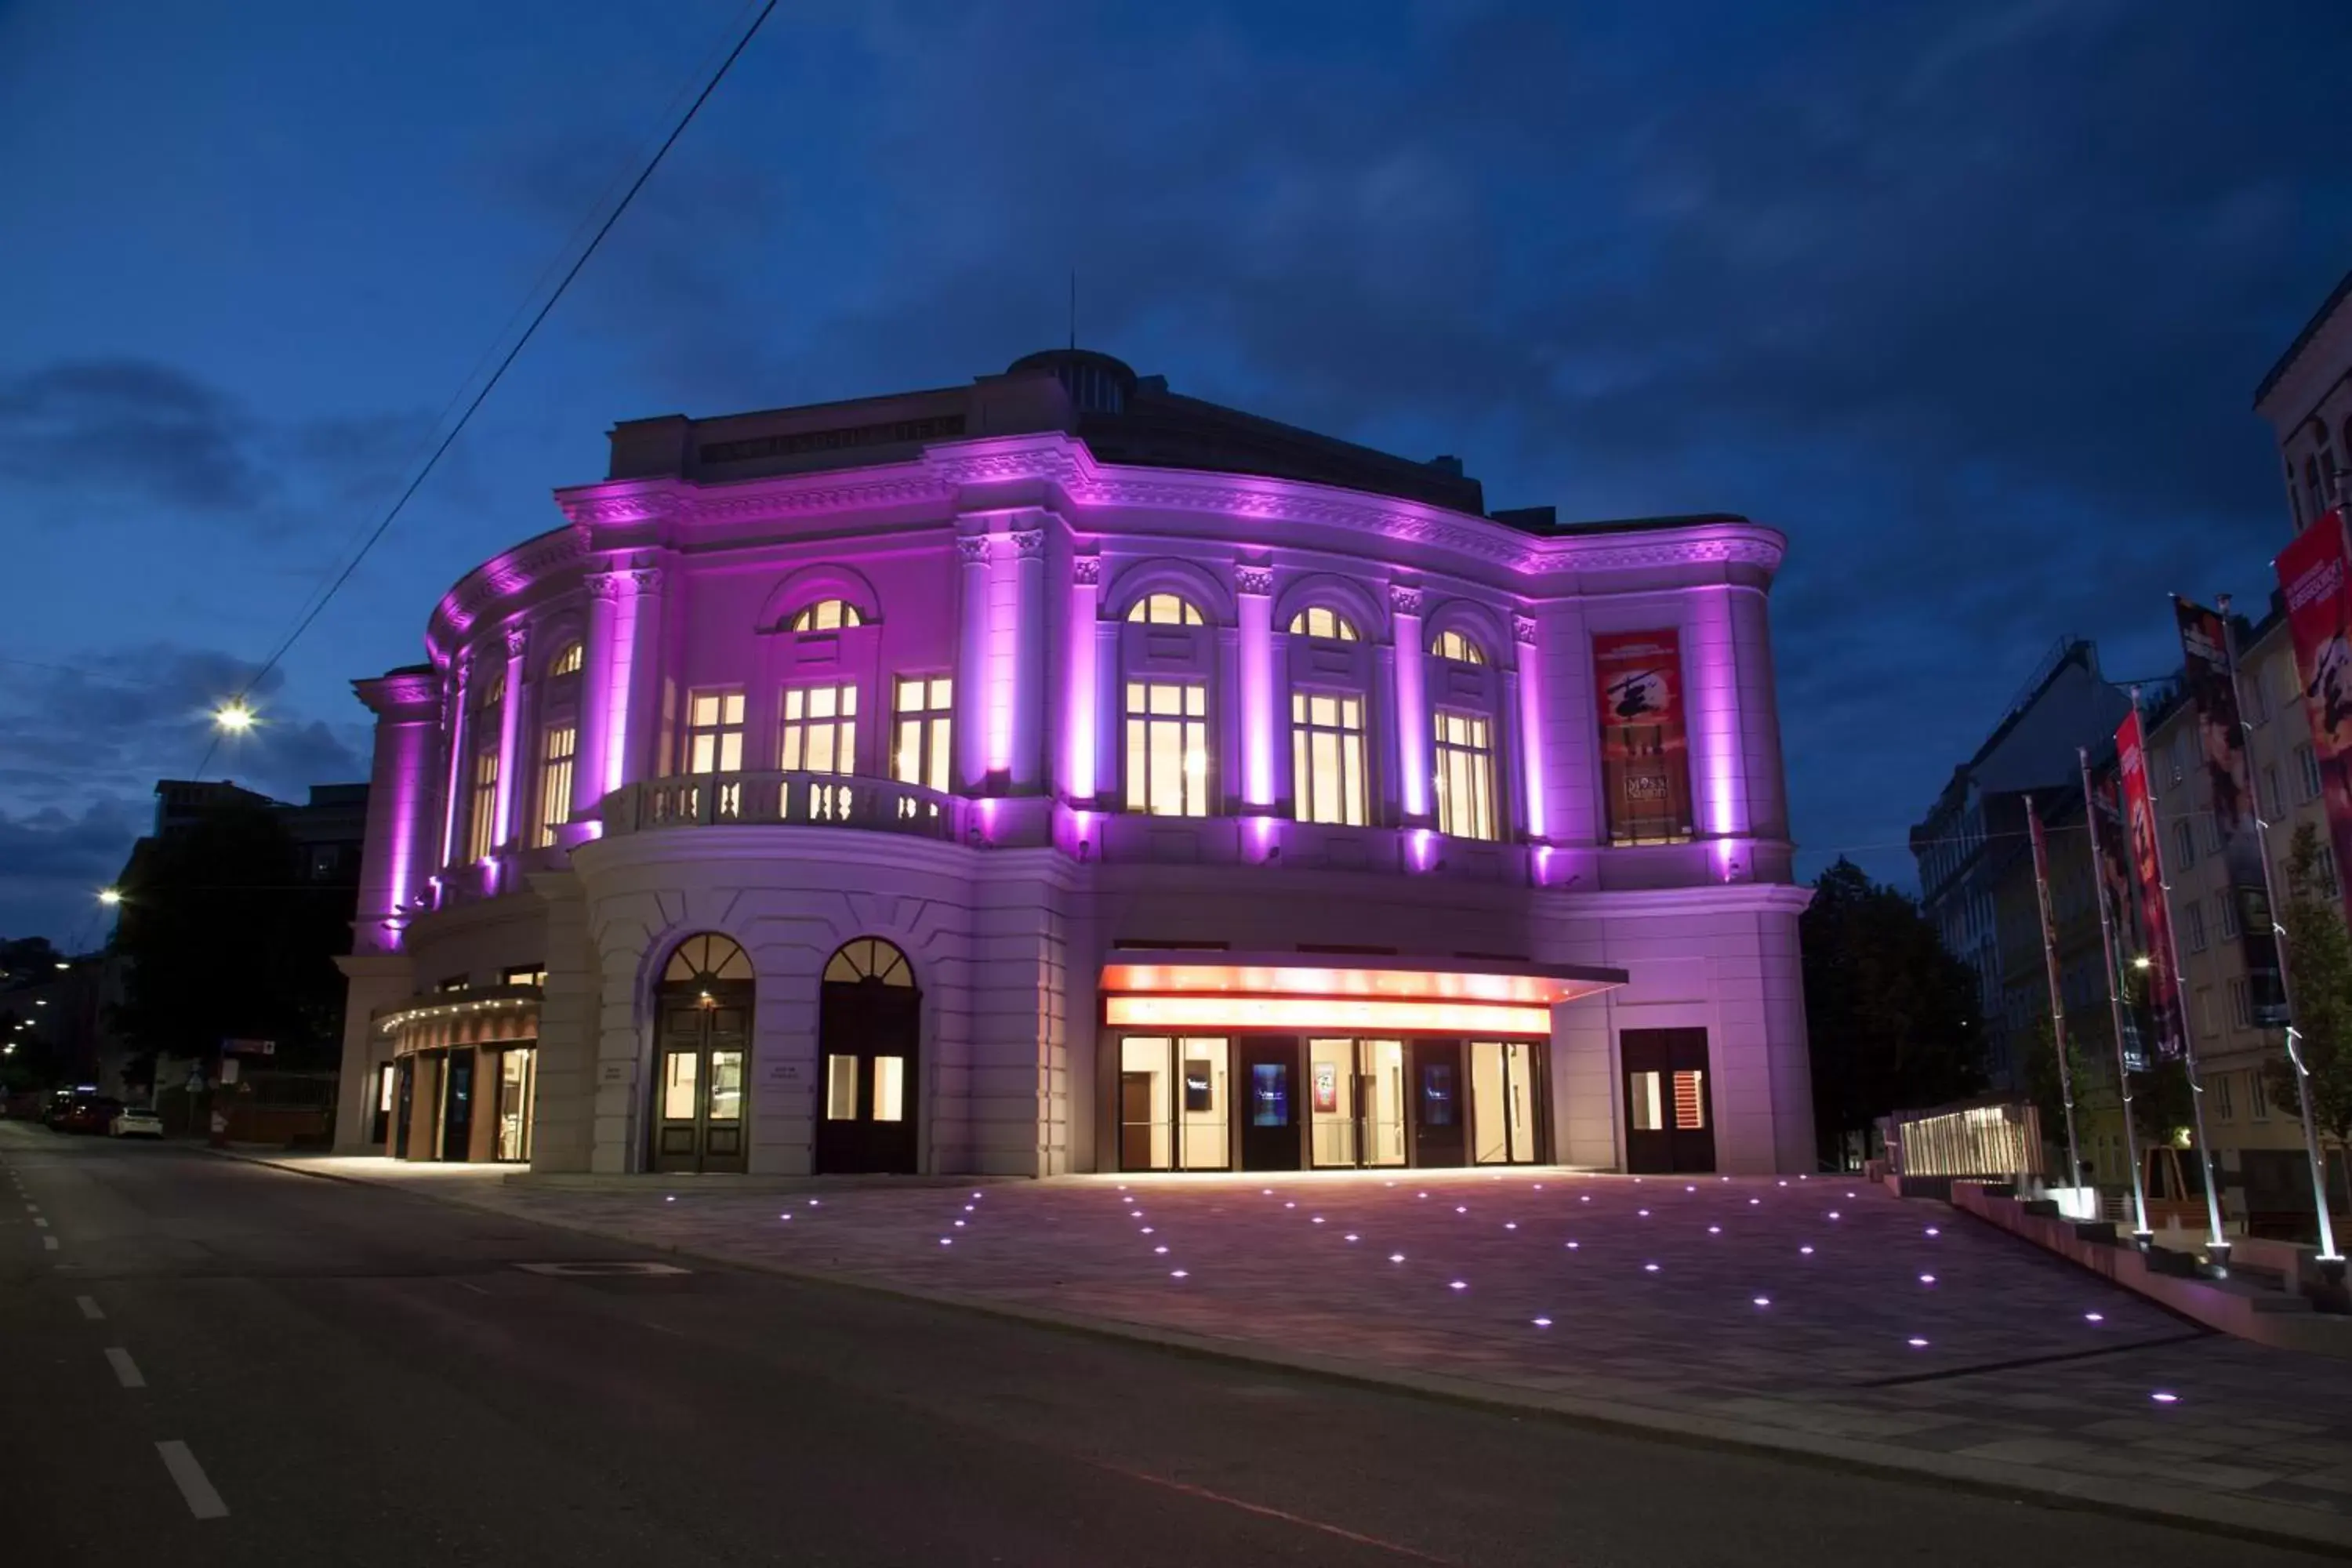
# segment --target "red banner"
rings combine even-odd
[[[2116,736],[2128,853],[2151,962],[2147,970],[2149,1007],[2154,1022],[2158,1055],[2171,1057],[2181,1054],[2183,1020],[2173,967],[2175,955],[2158,862],[2158,826],[2145,763],[2137,710],[2126,717]]]
[[[2302,533],[2274,561],[2283,593],[2336,865],[2344,879],[2348,909],[2352,909],[2352,571],[2348,569],[2344,512],[2333,509]]]
[[[1596,636],[1593,647],[1598,690],[1606,817],[1610,842],[1617,844],[1672,842],[1690,838],[1694,830],[1678,633],[1666,630]]]

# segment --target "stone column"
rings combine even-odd
[[[961,579],[961,625],[956,675],[954,727],[957,791],[968,794],[982,793],[990,769],[990,741],[995,693],[992,689],[990,628],[990,538],[982,532],[957,538]]]
[[[1093,806],[1097,792],[1097,686],[1100,671],[1097,652],[1100,560],[1096,555],[1074,558],[1064,642],[1066,687],[1060,786],[1061,795],[1074,806]]]
[[[528,680],[529,634],[526,626],[517,625],[506,628],[502,635],[506,657],[494,845],[509,848],[517,847],[522,836],[519,816],[530,794],[522,786],[521,775],[527,764],[528,699],[532,688]]]
[[[360,697],[376,715],[373,765],[354,925],[355,953],[398,952],[409,907],[437,864],[434,859],[436,752],[442,705],[435,679],[428,672],[398,672],[357,684]]]
[[[1007,681],[1009,750],[1003,761],[1012,794],[1037,794],[1044,782],[1044,739],[1045,656],[1047,624],[1044,589],[1045,530],[1034,527],[1007,534],[1013,553],[1007,582],[995,584],[992,595],[1003,615],[992,631],[1000,679]]]
[[[661,567],[640,566],[630,569],[625,672],[617,672],[616,688],[627,693],[625,706],[617,706],[608,717],[608,753],[616,766],[614,787],[667,773],[669,761],[655,755],[660,733],[661,684],[664,578]]]
[[[1428,826],[1432,815],[1431,721],[1424,695],[1425,658],[1422,634],[1423,594],[1419,588],[1393,584],[1390,591],[1393,642],[1395,652],[1396,729],[1403,826]]]
[[[1760,587],[1741,584],[1728,587],[1740,749],[1744,763],[1748,830],[1761,838],[1785,839],[1789,837],[1781,745],[1777,712],[1776,682],[1766,594]]]
[[[625,683],[616,683],[614,671],[616,605],[625,586],[620,574],[594,572],[584,580],[590,595],[583,648],[572,809],[574,818],[587,818],[615,783],[618,773],[609,752],[609,712],[625,700]]]
[[[464,847],[464,823],[470,782],[467,772],[471,724],[468,712],[474,671],[472,655],[461,652],[453,658],[446,691],[446,717],[441,729],[447,744],[446,786],[443,803],[443,844],[439,865],[445,867],[456,864]]]
[[[1750,831],[1746,759],[1743,753],[1738,674],[1731,599],[1739,590],[1713,585],[1692,594],[1683,660],[1689,727],[1696,831],[1700,838],[1716,840],[1712,864],[1717,876],[1727,878],[1734,860],[1745,865],[1750,858],[1739,843]]]
[[[1274,752],[1276,742],[1276,672],[1272,642],[1273,571],[1263,564],[1236,567],[1238,685],[1241,701],[1243,765],[1240,795],[1247,814],[1271,813],[1276,802]]]
[[[1517,688],[1517,759],[1521,769],[1524,819],[1528,839],[1539,842],[1549,838],[1545,774],[1545,716],[1540,696],[1540,653],[1535,619],[1515,614],[1511,618],[1517,650],[1515,668]]]

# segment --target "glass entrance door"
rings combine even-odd
[[[495,1158],[500,1161],[523,1162],[530,1159],[536,1051],[534,1047],[516,1047],[504,1049],[499,1056],[499,1103]]]
[[[819,1039],[824,1076],[814,1163],[819,1173],[914,1173],[918,1168],[918,1060],[920,1000],[906,956],[888,942],[865,937],[844,945],[827,963],[821,986]]]
[[[1317,1168],[1403,1166],[1407,1159],[1403,1042],[1396,1039],[1313,1038],[1308,1041],[1310,1158]]]
[[[1477,1163],[1532,1163],[1539,1158],[1539,1109],[1543,1102],[1538,1080],[1542,1058],[1540,1047],[1528,1041],[1469,1041],[1473,1161]]]
[[[1457,1166],[1465,1163],[1467,1147],[1463,1106],[1462,1044],[1455,1039],[1421,1039],[1412,1042],[1413,1096],[1412,1134],[1413,1163],[1416,1166]]]
[[[1633,1173],[1690,1173],[1713,1172],[1716,1166],[1707,1058],[1707,1037],[1705,1029],[1656,1029],[1621,1031],[1620,1052],[1624,1084],[1626,1169]]]
[[[656,1080],[654,1170],[685,1172],[740,1172],[748,1168],[744,1118],[744,1068],[748,1046],[749,1007],[712,991],[709,1000],[666,998],[660,1013],[661,1045]],[[527,1152],[530,1132],[527,1111],[517,1130]]]
[[[1240,1049],[1244,1102],[1240,1139],[1243,1168],[1249,1170],[1297,1170],[1301,1164],[1297,1085],[1298,1049],[1296,1041],[1286,1037],[1245,1040]]]
[[[477,1052],[470,1047],[453,1048],[446,1058],[444,1101],[440,1142],[436,1157],[443,1161],[464,1162],[470,1158],[474,1086]]]
[[[1223,1037],[1126,1037],[1119,1043],[1118,1163],[1122,1171],[1222,1170],[1231,1167],[1230,1095],[1230,1043]]]

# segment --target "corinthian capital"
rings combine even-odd
[[[1393,615],[1419,617],[1423,612],[1423,591],[1418,587],[1393,584],[1389,590],[1390,605]]]
[[[1101,562],[1099,556],[1082,556],[1072,559],[1072,581],[1082,585],[1097,585],[1100,581]]]
[[[990,556],[990,537],[984,534],[960,535],[955,542],[961,563],[969,565],[985,563]]]
[[[1243,564],[1235,567],[1234,579],[1236,591],[1241,595],[1254,596],[1268,596],[1273,591],[1273,572],[1271,566]]]

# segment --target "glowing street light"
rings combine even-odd
[[[110,887],[100,889],[97,895],[98,900],[103,905],[110,907],[118,906],[122,900],[122,895],[118,889]]]
[[[232,699],[215,710],[212,716],[215,726],[226,733],[237,734],[249,731],[257,721],[253,710],[242,699]]]

